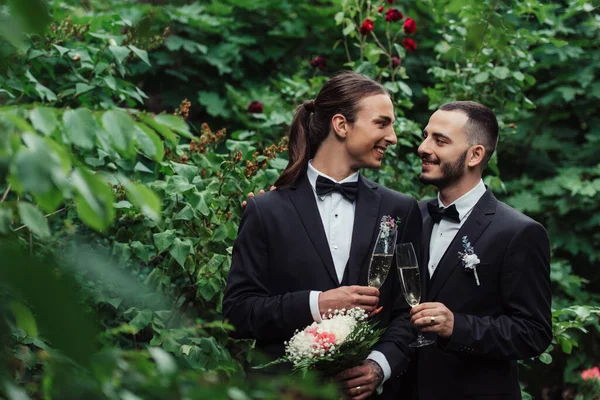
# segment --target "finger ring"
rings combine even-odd
[[[354,389],[356,389],[356,394],[360,394],[360,390],[361,388],[362,387],[358,386]]]
[[[433,325],[435,324],[435,316],[431,316],[430,319],[430,324]]]

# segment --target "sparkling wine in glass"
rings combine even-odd
[[[395,229],[391,231],[380,230],[371,258],[368,274],[368,286],[372,287],[381,288],[388,275],[393,259],[397,232]]]
[[[401,243],[396,246],[396,262],[400,281],[404,297],[406,301],[412,308],[419,304],[421,297],[421,283],[418,263],[412,243]],[[434,341],[426,339],[418,329],[418,336],[415,342],[408,345],[411,347],[423,347],[434,343]]]

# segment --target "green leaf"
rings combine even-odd
[[[53,43],[53,47],[55,47],[58,51],[61,57],[65,54],[70,51],[70,49],[54,44]]]
[[[378,63],[380,59],[382,54],[384,54],[384,51],[382,50],[376,45],[372,43],[370,43],[366,46],[365,51],[365,56],[368,61],[374,64]]]
[[[171,166],[174,171],[177,175],[184,176],[191,183],[197,175],[198,177],[199,171],[197,166],[171,162]]]
[[[548,353],[543,353],[539,358],[542,363],[547,364],[547,365],[552,363],[552,356]]]
[[[167,114],[159,114],[154,118],[156,122],[165,126],[166,126],[182,136],[191,139],[194,137],[189,130],[189,126],[186,121],[182,118],[178,116]]]
[[[143,310],[138,312],[136,316],[131,320],[129,324],[135,329],[134,333],[138,333],[140,331],[150,324],[153,314],[152,310]]]
[[[68,110],[63,113],[63,121],[65,128],[67,137],[71,143],[78,147],[88,150],[94,148],[97,132],[99,128],[90,110],[84,108],[80,108],[75,110]]]
[[[37,107],[29,112],[29,117],[35,129],[43,133],[47,136],[51,135],[54,131],[58,125],[58,120],[55,111],[52,109],[44,107]]]
[[[510,75],[510,69],[504,66],[500,66],[502,67],[496,67],[492,70],[492,74],[497,78],[502,80],[508,78]]]
[[[30,309],[21,302],[13,301],[9,301],[8,307],[12,313],[15,319],[16,326],[26,332],[27,335],[31,337],[38,337],[38,330],[36,322],[34,317]]]
[[[72,175],[73,185],[77,192],[75,199],[75,204],[80,218],[85,223],[94,229],[100,231],[106,230],[112,223],[115,217],[114,202],[112,191],[107,182],[98,176],[93,174],[87,170],[82,168],[77,168]]]
[[[94,89],[95,87],[96,86],[86,84],[84,83],[77,83],[76,86],[76,96],[87,92]]]
[[[190,184],[188,180],[184,176],[174,175],[168,177],[167,181],[167,185],[165,190],[167,194],[171,195],[172,194],[182,194],[186,192],[195,188],[194,184]]]
[[[124,46],[109,46],[109,50],[115,57],[115,58],[120,65],[129,54],[130,54],[131,50],[128,48]]]
[[[402,81],[397,81],[398,85],[401,91],[409,97],[412,97],[413,93],[411,88],[407,84]]]
[[[172,356],[166,351],[161,348],[153,347],[148,349],[148,350],[155,362],[158,372],[163,376],[167,376],[175,374],[177,371],[177,364]]]
[[[127,156],[132,156],[134,153],[133,141],[134,131],[134,123],[128,114],[122,111],[112,110],[104,113],[102,117],[102,123],[112,142],[120,153]]]
[[[173,243],[176,237],[176,232],[174,229],[170,229],[163,232],[159,233],[153,235],[154,242],[159,252],[161,252],[170,247]]]
[[[160,137],[150,128],[146,125],[139,122],[135,124],[135,138],[137,147],[147,156],[155,161],[159,162],[163,160],[164,154],[164,146]]]
[[[156,122],[154,117],[144,113],[140,113],[136,116],[146,124],[156,131],[167,140],[176,145],[179,141],[175,135],[169,128],[162,124]]]
[[[347,24],[347,25],[343,30],[343,35],[346,36],[350,35],[356,29],[356,25],[352,22],[351,22]]]
[[[188,203],[180,212],[175,215],[174,220],[182,220],[191,221],[196,217],[192,208]]]
[[[125,183],[125,187],[129,201],[135,205],[141,212],[149,218],[159,223],[161,217],[162,201],[154,192],[143,184],[130,182]]]
[[[37,236],[43,239],[50,237],[50,230],[47,221],[42,212],[30,203],[23,202],[19,202],[18,207],[20,217],[23,223]]]
[[[193,254],[193,245],[190,239],[182,240],[176,237],[174,242],[170,249],[170,254],[181,266],[185,268],[185,262],[188,255]]]
[[[198,99],[200,103],[205,107],[208,113],[212,116],[217,117],[221,116],[226,118],[229,117],[230,113],[226,106],[226,100],[222,98],[215,92],[200,91],[198,94]]]
[[[127,46],[143,61],[148,65],[151,66],[151,64],[149,60],[147,51],[140,49],[132,45]]]
[[[483,83],[489,80],[489,73],[487,72],[478,72],[474,77],[474,81],[477,83]]]

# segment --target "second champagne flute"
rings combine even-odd
[[[396,246],[396,261],[400,282],[405,300],[412,308],[419,304],[421,297],[421,285],[418,261],[413,247],[412,243],[401,243]],[[423,347],[434,343],[434,341],[426,339],[418,329],[418,335],[417,340],[409,345],[409,347]]]

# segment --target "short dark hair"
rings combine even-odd
[[[487,107],[479,103],[471,101],[455,101],[443,105],[438,109],[444,111],[462,111],[468,118],[465,128],[469,145],[483,145],[485,149],[485,156],[482,162],[482,168],[486,167],[494,152],[497,145],[499,128],[495,114]]]

